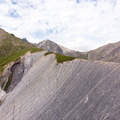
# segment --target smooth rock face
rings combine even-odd
[[[39,58],[25,74],[20,82],[15,88],[8,96],[5,101],[0,108],[0,120],[119,120],[120,118],[120,65],[116,63],[111,63],[96,61],[89,61],[76,59],[72,61],[61,63],[63,64],[57,64],[55,57],[55,55],[51,54],[53,55],[41,56]]]

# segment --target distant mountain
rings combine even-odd
[[[72,50],[69,49],[57,44],[57,43],[54,42],[50,40],[45,40],[41,42],[37,45],[38,48],[42,48],[46,50],[60,54],[67,55],[67,56],[71,56],[83,59],[92,60],[99,60],[113,62],[120,62],[120,42],[112,43],[108,44],[94,50],[93,50],[86,52],[80,52]]]
[[[39,43],[38,43],[37,47],[42,48],[49,51],[61,54],[64,54],[66,51],[63,50],[59,45],[54,42],[50,40],[45,40],[43,41]]]
[[[25,38],[23,38],[20,40],[27,42],[29,41]]]
[[[120,62],[120,42],[115,42],[117,43],[111,43],[103,46],[94,50],[88,52],[88,57],[89,55],[88,59],[93,60],[100,60],[112,62]]]
[[[57,44],[57,43],[54,42],[50,40],[45,40],[43,41],[39,43],[38,43],[37,47],[40,48],[44,49],[48,51],[53,52],[60,54],[62,54],[68,56],[76,57],[84,59],[88,59],[88,56],[86,52],[80,52],[72,50],[69,49]]]

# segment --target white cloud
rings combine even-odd
[[[25,37],[31,42],[39,42],[45,39],[50,39],[66,47],[77,50],[84,51],[92,49],[97,48],[97,47],[110,42],[115,42],[120,40],[120,33],[119,35],[120,27],[120,13],[119,15],[120,7],[120,0],[80,0],[79,4],[76,1],[78,0],[3,0],[5,1],[0,3],[0,26],[4,26],[2,27],[9,32],[13,33],[19,37]],[[15,15],[11,16],[11,11],[14,12],[15,10]],[[15,17],[16,14],[19,17]]]

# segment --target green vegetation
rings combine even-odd
[[[29,51],[32,53],[42,51],[42,49],[38,48],[31,48]]]
[[[52,52],[47,52],[44,54],[45,56],[51,54],[56,54]]]
[[[4,91],[8,91],[7,90],[10,85],[12,79],[12,75],[10,75],[6,84],[4,88]]]
[[[39,48],[37,48],[33,45],[29,43],[25,42],[11,34],[7,34],[7,32],[4,36],[4,39],[3,40],[0,44],[0,73],[4,70],[4,66],[11,62],[16,61],[20,59],[20,56],[22,56],[29,51],[32,53],[35,52],[43,50]]]
[[[70,61],[75,59],[75,57],[66,56],[64,55],[58,54],[51,52],[47,52],[43,55],[47,56],[45,55],[54,54],[56,55],[56,59],[58,63],[62,63],[66,61]]]
[[[75,57],[65,56],[60,54],[56,54],[56,58],[58,63],[62,63],[66,61],[70,61],[75,59]]]

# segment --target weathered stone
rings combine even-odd
[[[42,56],[38,59],[26,73],[20,82],[11,93],[10,92],[5,101],[0,108],[0,112],[1,120],[119,120],[120,116],[120,76],[120,64],[115,63],[111,63],[96,61],[89,61],[76,59],[72,61],[61,63],[63,64],[57,64],[55,57],[55,55],[51,54],[53,55]]]

